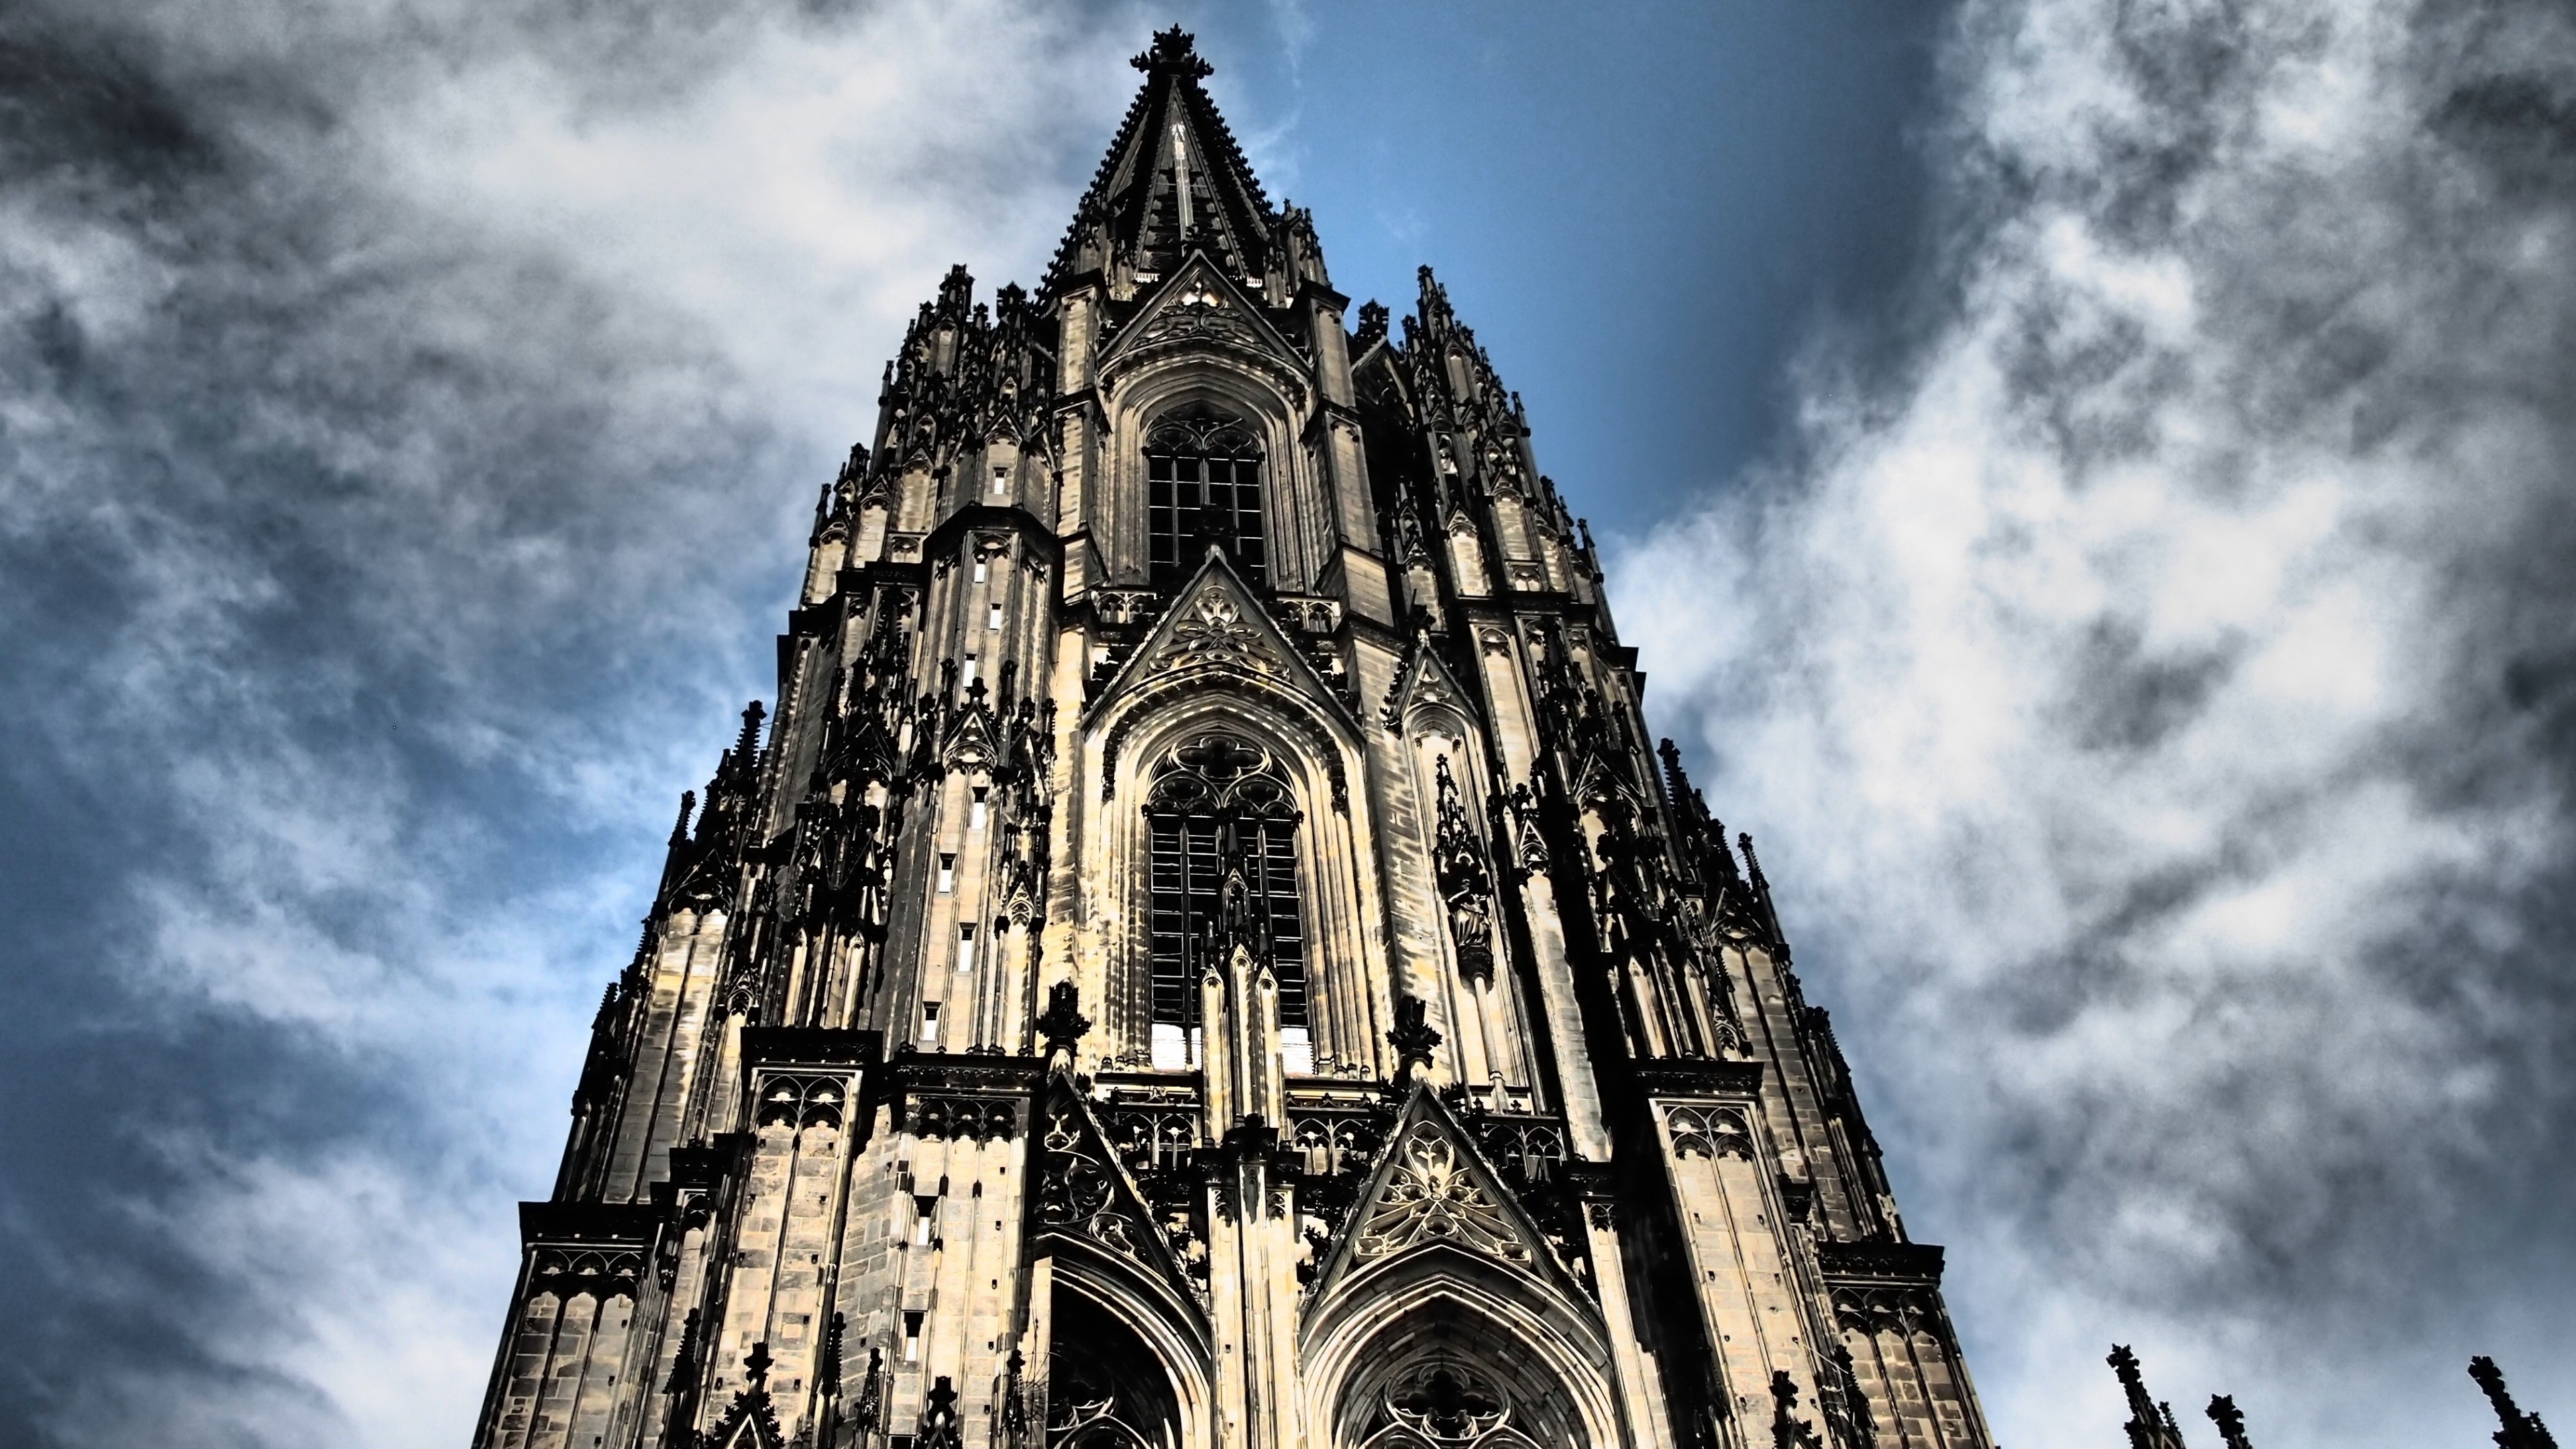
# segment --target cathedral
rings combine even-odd
[[[1750,838],[1730,839],[1641,714],[1638,658],[1618,642],[1589,533],[1538,466],[1524,412],[1426,267],[1409,316],[1337,293],[1308,213],[1269,201],[1203,86],[1211,70],[1176,29],[1135,60],[1144,82],[1043,279],[980,299],[962,267],[922,307],[885,372],[874,435],[820,492],[800,596],[779,639],[775,709],[753,704],[702,794],[684,795],[640,946],[599,1007],[552,1196],[521,1206],[523,1255],[475,1438],[487,1449],[1981,1449],[1992,1444],[1941,1296],[1942,1249],[1908,1237],[1825,1011],[1807,1004]]]

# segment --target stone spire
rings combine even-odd
[[[2124,1426],[2132,1449],[2187,1449],[2169,1405],[2153,1401],[2144,1387],[2137,1358],[2127,1346],[2115,1345],[2107,1359],[2121,1383],[2132,1416]]]
[[[1104,266],[1112,257],[1128,259],[1140,274],[1159,275],[1177,267],[1192,250],[1205,250],[1236,278],[1259,275],[1267,266],[1269,241],[1279,219],[1201,82],[1214,69],[1195,52],[1193,36],[1175,28],[1154,35],[1150,49],[1130,62],[1147,77],[1077,212],[1050,270],[1050,283]]]
[[[2521,1411],[2509,1392],[2501,1371],[2490,1357],[2479,1356],[2472,1359],[2468,1371],[2489,1399],[2503,1426],[2492,1436],[2499,1449],[2556,1449],[2555,1440],[2537,1415]]]
[[[2252,1449],[2246,1434],[2243,1416],[2230,1396],[2213,1396],[2205,1412],[2218,1427],[2226,1449]]]

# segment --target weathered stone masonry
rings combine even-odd
[[[525,1259],[476,1436],[483,1449],[786,1445],[911,1449],[1357,1449],[1361,1446],[1982,1449],[1990,1442],[1940,1296],[1941,1250],[1907,1240],[1825,1014],[1805,1003],[1750,840],[1734,843],[1644,729],[1635,656],[1617,642],[1590,537],[1536,464],[1524,415],[1428,270],[1402,327],[1334,291],[1308,215],[1269,203],[1207,96],[1189,36],[1166,32],[1137,63],[1146,80],[1043,282],[978,301],[961,267],[923,308],[886,371],[876,435],[821,493],[800,602],[780,639],[776,713],[753,706],[701,799],[686,798],[640,949],[601,1005],[554,1197],[523,1209]]]

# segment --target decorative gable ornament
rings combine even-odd
[[[1167,1283],[1181,1301],[1197,1305],[1201,1291],[1177,1258],[1154,1209],[1121,1162],[1120,1157],[1066,1069],[1052,1074],[1042,1110],[1039,1177],[1030,1203],[1036,1229],[1091,1241]]]
[[[954,771],[970,771],[988,767],[998,755],[993,734],[990,707],[979,697],[957,713],[942,744],[940,756],[942,767]]]
[[[1138,696],[1190,692],[1208,686],[1236,686],[1250,680],[1302,701],[1312,714],[1339,727],[1340,744],[1313,718],[1300,722],[1328,764],[1335,809],[1348,807],[1348,779],[1341,756],[1341,744],[1356,744],[1362,731],[1345,703],[1320,676],[1233,568],[1222,549],[1211,545],[1201,570],[1184,586],[1154,628],[1086,709],[1086,725],[1095,726]],[[1102,798],[1111,798],[1126,732],[1138,716],[1131,714],[1110,727],[1103,742]]]
[[[1359,1271],[1438,1247],[1451,1248],[1527,1274],[1547,1284],[1569,1308],[1592,1301],[1550,1248],[1546,1236],[1485,1159],[1447,1105],[1425,1084],[1416,1084],[1386,1138],[1386,1145],[1315,1279],[1310,1298],[1318,1303],[1333,1295],[1336,1285]]]
[[[1225,293],[1202,277],[1192,277],[1167,305],[1155,311],[1142,327],[1131,330],[1131,346],[1140,348],[1170,340],[1214,340],[1247,347],[1261,347],[1265,343],[1241,309],[1232,304]]]
[[[1113,392],[1121,376],[1144,361],[1169,352],[1184,351],[1202,355],[1212,348],[1258,366],[1283,392],[1292,406],[1304,407],[1311,366],[1299,350],[1262,315],[1262,309],[1206,254],[1195,251],[1183,267],[1161,282],[1140,313],[1110,337],[1097,363],[1102,388]]]
[[[1442,661],[1426,635],[1417,634],[1381,714],[1382,721],[1390,731],[1402,733],[1418,709],[1444,707],[1455,712],[1463,722],[1474,722],[1480,717],[1470,695]]]
[[[1091,707],[1095,719],[1116,699],[1148,683],[1205,669],[1252,675],[1308,685],[1307,691],[1326,698],[1331,694],[1300,660],[1293,644],[1244,583],[1221,548],[1210,545],[1201,569],[1181,590],[1152,631]]]
[[[767,1384],[767,1372],[774,1362],[765,1341],[754,1344],[744,1363],[746,1387],[736,1393],[723,1419],[705,1440],[709,1449],[781,1449],[785,1441]]]
[[[1393,1145],[1381,1191],[1358,1215],[1353,1245],[1354,1256],[1362,1260],[1387,1257],[1429,1242],[1444,1242],[1518,1265],[1534,1262],[1532,1250],[1505,1213],[1493,1187],[1470,1162],[1466,1148],[1427,1117],[1416,1121]]]
[[[1150,673],[1163,673],[1204,664],[1267,674],[1281,673],[1280,658],[1265,642],[1262,631],[1246,622],[1246,611],[1240,601],[1222,589],[1202,588],[1173,612],[1174,623],[1168,641],[1150,665]]]

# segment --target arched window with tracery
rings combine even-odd
[[[1221,923],[1228,882],[1237,879],[1275,979],[1287,1071],[1312,1072],[1303,916],[1298,891],[1296,839],[1300,816],[1284,771],[1270,751],[1231,733],[1194,735],[1169,749],[1157,763],[1147,798],[1151,1055],[1156,1068],[1179,1069],[1195,1064],[1200,1055],[1198,978]]]
[[[1147,436],[1149,562],[1156,582],[1168,581],[1192,571],[1210,544],[1223,548],[1239,572],[1254,583],[1266,583],[1267,557],[1261,473],[1264,454],[1253,432],[1242,422],[1200,405],[1158,419]]]
[[[1379,1390],[1368,1422],[1372,1428],[1358,1449],[1538,1449],[1538,1441],[1556,1445],[1580,1441],[1556,1439],[1565,1426],[1538,1423],[1529,1406],[1518,1403],[1506,1385],[1463,1361],[1436,1358],[1422,1361],[1391,1377]],[[1543,1437],[1534,1443],[1533,1428]]]

